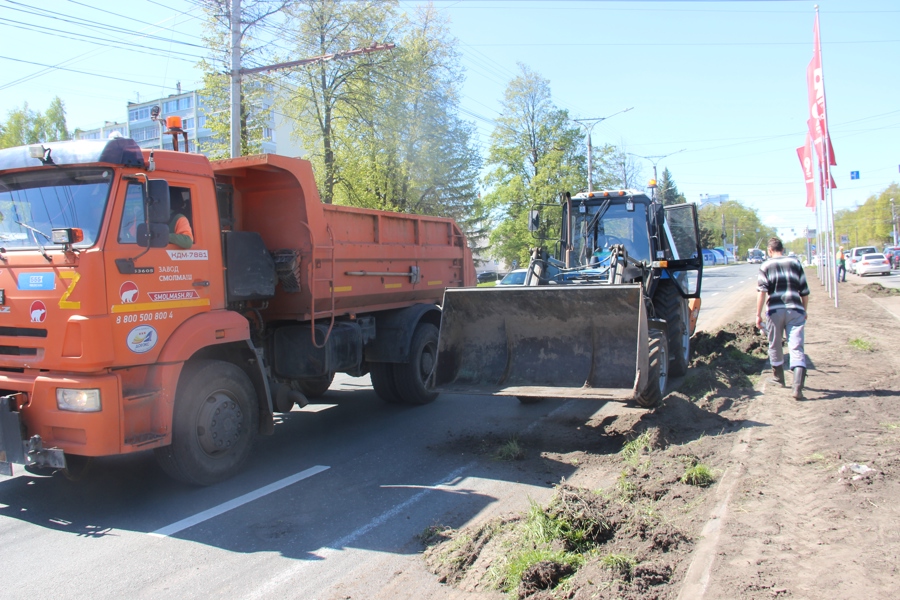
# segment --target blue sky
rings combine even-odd
[[[475,122],[485,147],[506,85],[523,63],[549,80],[556,104],[576,118],[604,117],[630,107],[634,108],[594,127],[592,144],[614,143],[638,155],[657,156],[684,150],[662,161],[687,199],[697,201],[702,194],[725,194],[758,210],[761,217],[789,238],[816,222],[804,206],[805,190],[795,149],[803,144],[806,121],[805,69],[812,55],[813,2],[784,1],[730,2],[607,2],[601,1],[441,0],[434,5],[450,19],[467,77],[463,90],[462,116]],[[195,59],[204,54],[199,42],[201,11],[192,0],[48,0],[39,4],[0,0],[0,32],[5,40],[0,51],[0,110],[5,112],[27,101],[33,109],[43,110],[55,94],[65,101],[70,127],[93,128],[108,120],[126,120],[125,102],[171,94],[178,80],[186,91],[199,85]],[[894,1],[819,1],[829,124],[837,159],[835,208],[852,207],[900,179],[900,72],[900,4]],[[130,51],[108,47],[111,38],[152,47]],[[76,32],[108,40],[103,47],[66,37]],[[138,41],[132,35],[140,30],[157,37]],[[64,63],[64,67],[81,73],[38,67]],[[97,25],[87,28],[74,20],[89,19]],[[860,180],[850,180],[850,171],[860,171]],[[417,2],[403,1],[400,5],[411,10]]]

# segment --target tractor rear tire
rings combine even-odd
[[[225,480],[237,473],[249,455],[258,426],[258,408],[254,387],[246,373],[234,364],[216,360],[201,360],[185,366],[177,389],[173,416],[171,445],[155,449],[156,458],[162,469],[174,478],[193,485],[209,485]]]
[[[665,395],[668,379],[669,366],[667,341],[665,332],[651,329],[649,339],[649,372],[646,387],[635,399],[637,404],[646,408],[651,408],[657,406]]]
[[[668,352],[670,362],[669,369],[669,374],[673,376],[681,376],[686,374],[690,358],[690,311],[688,300],[682,297],[674,282],[661,280],[656,291],[653,302],[655,307],[656,316],[665,320],[667,324]]]
[[[422,405],[432,402],[437,398],[438,394],[427,387],[427,383],[432,374],[436,361],[439,331],[435,325],[423,322],[418,325],[415,331],[410,345],[409,362],[395,364],[393,370],[395,383],[399,397],[405,404],[416,405]]]

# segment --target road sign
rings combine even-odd
[[[840,243],[843,244],[849,244],[850,240],[849,235],[847,234],[841,234],[840,239]]]
[[[860,178],[859,175],[859,171],[852,171],[850,172],[851,178],[851,180],[857,180]]]

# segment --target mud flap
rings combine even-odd
[[[636,285],[561,286],[527,286],[503,288],[450,288],[445,291],[437,359],[434,375],[434,386],[439,392],[540,397],[632,400],[648,383],[648,326],[640,284]]]

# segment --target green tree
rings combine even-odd
[[[339,60],[323,61],[297,69],[292,79],[295,87],[284,111],[297,122],[296,135],[310,152],[310,158],[317,167],[318,183],[323,203],[333,203],[336,183],[342,175],[337,152],[343,143],[350,143],[341,136],[341,120],[363,118],[370,113],[370,106],[378,103],[377,96],[381,86],[394,85],[386,76],[394,59],[390,52],[374,52]],[[385,40],[397,23],[396,0],[372,0],[368,2],[346,2],[338,0],[302,0],[291,4],[287,11],[289,20],[287,30],[294,32],[293,42],[299,54],[317,56],[330,55],[370,46],[375,42]],[[382,166],[386,169],[402,168],[399,164],[388,162]]]
[[[870,196],[864,203],[853,209],[848,209],[837,211],[834,217],[835,229],[835,243],[839,245],[840,235],[848,235],[850,240],[850,246],[873,245],[878,247],[891,244],[893,240],[891,198],[895,202],[894,214],[900,216],[900,186],[894,183],[877,195]]]
[[[549,81],[520,64],[520,74],[509,83],[505,91],[501,114],[492,133],[487,162],[490,168],[483,181],[489,190],[484,199],[486,207],[497,222],[490,237],[492,247],[497,257],[509,263],[516,260],[523,264],[528,260],[529,249],[535,242],[527,229],[526,216],[533,203],[555,202],[560,191],[584,189],[586,179],[586,159],[581,131],[573,126],[566,111],[558,108],[552,103]]]
[[[736,244],[738,254],[745,255],[748,249],[756,246],[758,241],[763,248],[768,239],[777,233],[774,228],[764,225],[758,215],[756,209],[752,209],[736,201],[729,201],[719,204],[705,204],[699,211],[700,230],[702,247],[711,248],[723,245],[723,232],[725,245],[730,246]]]
[[[685,203],[686,199],[678,190],[677,186],[668,168],[664,168],[662,173],[657,182],[656,197],[661,201],[663,205],[668,205]]]
[[[9,111],[5,122],[0,125],[0,148],[12,147],[36,143],[68,140],[73,137],[67,128],[64,104],[59,97],[54,97],[45,113],[32,111],[26,102],[23,106]]]

